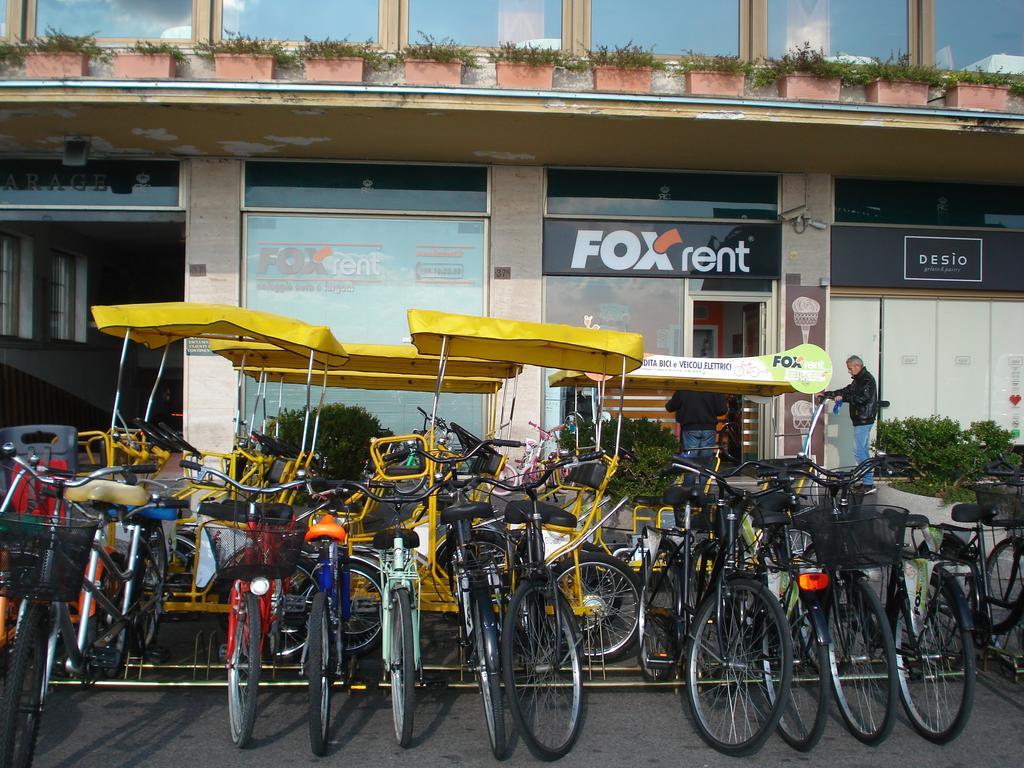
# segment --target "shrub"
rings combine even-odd
[[[997,459],[1001,454],[1016,463],[1017,458],[1011,455],[1013,444],[1010,432],[991,421],[974,422],[965,431],[955,419],[933,416],[928,418],[910,417],[879,422],[877,444],[889,454],[908,456],[918,474],[909,481],[896,483],[896,487],[926,495],[938,496],[948,501],[974,500],[969,487],[982,477],[985,465]]]
[[[149,56],[165,54],[169,54],[178,64],[184,64],[187,59],[180,48],[165,42],[157,43],[149,41],[139,41],[126,48],[127,52]]]
[[[875,80],[924,82],[933,87],[941,87],[946,82],[943,73],[933,67],[915,65],[911,63],[908,54],[903,54],[894,59],[891,57],[884,62],[876,59],[870,63],[861,65],[846,76],[846,82],[850,84],[867,83]]]
[[[7,65],[20,65],[24,59],[24,49],[19,46],[6,43],[0,41],[0,64]]]
[[[632,460],[623,458],[614,477],[609,484],[608,495],[616,499],[626,496],[659,494],[674,481],[674,477],[661,475],[662,470],[668,465],[673,455],[679,452],[679,442],[675,435],[657,422],[646,419],[623,419],[621,445],[631,451],[636,457]],[[613,420],[602,427],[602,448],[610,453],[615,449],[616,424]],[[594,446],[594,425],[587,423],[578,426],[581,447]],[[565,430],[560,433],[560,448],[574,449],[576,444],[575,435]]]
[[[48,27],[45,32],[44,36],[33,39],[27,43],[27,50],[42,53],[85,53],[91,58],[106,61],[112,57],[110,51],[99,46],[96,42],[94,35],[70,35]]]
[[[944,80],[947,85],[953,85],[961,83],[966,84],[991,85],[1013,85],[1017,79],[1011,74],[1000,72],[987,72],[979,70],[955,70],[944,72]]]
[[[653,70],[662,70],[666,68],[665,62],[657,58],[653,51],[628,42],[623,46],[612,48],[605,46],[600,46],[589,52],[588,61],[591,66],[608,66],[623,69],[636,69],[649,68]]]
[[[852,78],[856,79],[857,65],[842,61],[835,61],[825,56],[824,51],[820,49],[814,49],[808,41],[803,46],[795,47],[786,53],[782,58],[766,61],[763,66],[757,69],[754,78],[754,84],[758,86],[770,85],[784,75],[796,73],[804,73],[826,78],[838,77],[848,81]]]
[[[525,64],[536,67],[548,65],[563,66],[568,62],[568,58],[562,50],[528,45],[518,45],[513,42],[506,42],[497,49],[490,52],[490,59],[495,62],[518,63]]]
[[[735,56],[698,54],[690,51],[679,60],[678,69],[680,74],[691,72],[721,72],[725,73],[750,75],[753,70],[753,66],[751,62],[743,60]]]
[[[338,41],[329,39],[315,41],[306,37],[303,44],[297,51],[299,57],[304,60],[313,59],[361,58],[369,68],[379,69],[387,65],[389,58],[370,41],[363,43],[351,43],[347,39]]]
[[[297,62],[297,56],[286,49],[282,43],[267,39],[244,36],[238,36],[210,43],[198,43],[195,47],[197,55],[206,59],[212,59],[215,54],[242,55],[256,56],[263,55],[268,55],[273,57],[277,65],[284,67],[294,66]]]
[[[382,426],[379,420],[362,407],[339,404],[330,404],[322,407],[316,450],[321,460],[320,466],[324,476],[333,479],[359,479],[369,458],[369,442],[371,438],[390,436],[391,432]],[[278,418],[281,438],[296,445],[301,443],[303,427],[303,411],[285,409]],[[312,417],[309,424],[312,431],[313,423]]]
[[[477,64],[474,54],[468,47],[459,45],[452,39],[447,37],[438,40],[420,31],[420,42],[407,45],[398,56],[403,60],[412,59],[427,60],[442,63],[461,62],[466,68],[476,68]]]

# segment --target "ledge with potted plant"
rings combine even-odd
[[[298,50],[298,55],[305,65],[305,79],[309,81],[345,82],[356,83],[362,82],[366,69],[379,69],[387,60],[387,56],[370,41],[363,43],[353,43],[346,40],[336,41],[329,39],[314,41],[306,37],[304,43]]]
[[[622,46],[610,49],[606,46],[599,46],[588,54],[587,60],[594,73],[594,90],[635,93],[650,93],[652,85],[651,78],[653,70],[662,70],[666,68],[665,62],[657,58],[652,50],[642,48],[629,42]]]
[[[564,66],[569,62],[564,53],[558,49],[542,48],[530,45],[520,45],[509,41],[490,54],[495,66],[497,87],[542,90],[549,90],[553,87],[554,67]]]
[[[405,66],[405,83],[415,85],[461,85],[463,68],[477,68],[477,62],[471,50],[467,47],[459,45],[450,38],[437,39],[420,32],[420,42],[407,45],[399,55]]]
[[[879,104],[924,106],[928,104],[930,88],[941,87],[944,83],[942,73],[934,68],[911,64],[908,54],[902,54],[894,60],[891,58],[884,62],[877,59],[856,69],[856,76],[866,85],[866,101]]]
[[[97,45],[93,35],[69,35],[48,27],[45,36],[30,40],[25,47],[25,75],[31,78],[56,78],[83,77],[88,75],[90,59],[95,58],[102,61],[110,60],[110,52]]]
[[[735,56],[694,54],[691,50],[680,60],[678,70],[684,77],[686,90],[689,95],[727,96],[740,98],[744,96],[746,77],[752,72],[753,66],[750,62],[744,61]]]
[[[0,67],[15,67],[20,66],[24,63],[25,51],[23,47],[2,42],[0,42]]]
[[[963,70],[945,73],[946,90],[945,95],[945,104],[950,107],[996,111],[1006,111],[1007,96],[1014,81],[1013,77],[1005,73],[999,72],[994,73],[977,70]]]
[[[196,53],[202,58],[214,61],[215,75],[218,79],[238,81],[254,81],[273,80],[277,67],[286,67],[294,65],[297,59],[279,42],[265,39],[240,36],[210,43],[201,43],[196,46]]]
[[[849,63],[827,59],[822,50],[813,49],[808,42],[789,51],[780,59],[769,60],[754,72],[754,85],[761,87],[777,82],[779,97],[812,100],[839,100],[843,79],[855,71],[855,66]]]
[[[174,78],[177,73],[177,66],[185,64],[186,58],[180,48],[166,43],[155,43],[147,41],[141,41],[123,50],[114,53],[114,76],[119,78],[134,79],[157,79]]]

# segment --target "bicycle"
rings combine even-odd
[[[61,666],[65,673],[87,682],[98,672],[113,674],[123,666],[128,649],[136,647],[142,655],[155,638],[163,592],[162,581],[167,553],[149,549],[153,541],[158,548],[162,539],[153,533],[163,520],[175,519],[182,502],[150,495],[138,482],[133,472],[146,472],[150,467],[143,465],[104,468],[80,478],[49,476],[33,457],[23,460],[9,443],[0,448],[0,457],[14,463],[18,477],[27,477],[53,492],[53,503],[44,514],[0,515],[0,591],[6,597],[20,600],[15,635],[0,704],[0,764],[25,768],[32,764],[50,679],[58,665],[58,650],[64,650]],[[111,519],[121,523],[130,537],[126,559],[106,548],[101,525]],[[15,479],[0,508],[0,514],[8,509],[17,483]],[[124,476],[124,483],[101,479],[116,474]],[[76,628],[70,605],[74,602],[79,613]]]

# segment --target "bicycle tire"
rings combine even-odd
[[[343,624],[345,655],[352,657],[363,655],[377,648],[381,638],[381,592],[379,568],[360,560],[351,560],[349,566],[349,590],[350,608],[349,619]]]
[[[239,748],[245,748],[251,740],[257,711],[257,697],[261,666],[261,652],[262,636],[259,597],[247,592],[241,599],[235,627],[234,649],[228,665],[229,725],[233,743]]]
[[[146,606],[135,619],[133,631],[134,644],[140,655],[144,656],[147,650],[155,644],[159,629],[160,616],[163,602],[163,591],[167,573],[167,550],[165,533],[159,524],[144,528],[138,557],[140,565],[137,569],[133,591],[136,604]]]
[[[687,698],[693,719],[703,740],[719,752],[736,756],[748,755],[757,751],[776,728],[789,695],[792,673],[792,652],[789,626],[778,600],[764,585],[747,578],[728,578],[718,590],[713,588],[697,607],[691,628],[686,664],[687,676]],[[743,665],[751,671],[743,681],[737,676]],[[743,724],[736,720],[741,714],[745,718]],[[726,687],[726,696],[722,696],[722,685]]]
[[[915,730],[924,738],[935,743],[944,744],[956,738],[966,725],[972,711],[976,677],[976,662],[972,633],[963,622],[959,607],[965,603],[958,585],[939,571],[933,574],[924,611],[924,622],[916,632],[909,600],[905,600],[898,613],[893,633],[897,652],[901,700],[905,711]]]
[[[665,682],[675,675],[681,647],[677,637],[678,614],[682,598],[679,594],[678,573],[681,569],[671,566],[659,578],[663,579],[656,597],[658,605],[653,604],[642,592],[638,614],[638,644],[637,661],[643,678],[650,682]]]
[[[411,744],[413,728],[415,700],[415,657],[410,596],[406,588],[398,588],[393,591],[391,596],[390,671],[392,710],[396,738],[400,746],[406,748]]]
[[[855,738],[869,745],[879,744],[891,733],[895,720],[898,686],[897,662],[891,628],[878,597],[864,578],[853,572],[832,575],[832,599],[829,612],[829,627],[832,642],[829,647],[832,690],[846,727]]]
[[[484,707],[485,721],[492,753],[499,760],[504,758],[506,750],[506,738],[504,708],[501,685],[500,643],[498,626],[490,596],[486,594],[471,595],[472,621],[476,659],[476,676]],[[491,617],[485,619],[489,612]]]
[[[28,606],[17,630],[9,658],[0,706],[0,765],[11,768],[28,768],[32,763],[38,739],[44,699],[43,682],[45,678],[47,655],[47,613],[50,607],[41,603]]]
[[[315,595],[310,610],[307,635],[307,644],[306,671],[308,682],[309,727],[311,751],[319,757],[327,753],[331,703],[332,681],[330,658],[331,649],[330,636],[330,623],[327,614],[327,593],[320,592]]]
[[[798,605],[793,619],[790,623],[793,648],[793,678],[789,697],[778,725],[778,734],[792,748],[805,752],[810,751],[822,738],[827,723],[830,694],[830,670],[828,645],[819,642],[810,614]]]
[[[633,652],[639,633],[639,612],[641,588],[640,579],[628,563],[602,552],[580,552],[578,563],[570,556],[556,566],[555,577],[575,614],[581,617],[578,621],[584,642],[583,655],[590,660],[617,661]]]
[[[547,761],[558,759],[569,752],[578,738],[583,721],[582,642],[571,611],[561,591],[545,582],[529,581],[520,584],[512,596],[502,629],[502,673],[513,719],[524,742],[535,757]],[[558,604],[552,605],[552,594]]]
[[[1024,548],[1019,537],[1011,536],[1000,541],[992,549],[986,562],[988,583],[992,597],[1004,604],[999,606],[990,603],[992,614],[992,631],[996,637],[996,644],[1002,649],[1016,655],[1024,653],[1024,622],[1021,617],[1024,612]]]

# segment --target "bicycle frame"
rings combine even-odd
[[[422,672],[420,644],[420,576],[414,551],[406,547],[401,537],[400,529],[396,526],[396,533],[391,550],[382,550],[380,556],[382,629],[382,657],[385,671],[391,668],[391,596],[395,590],[406,589],[409,593],[412,612],[412,620],[414,663],[418,675]]]

